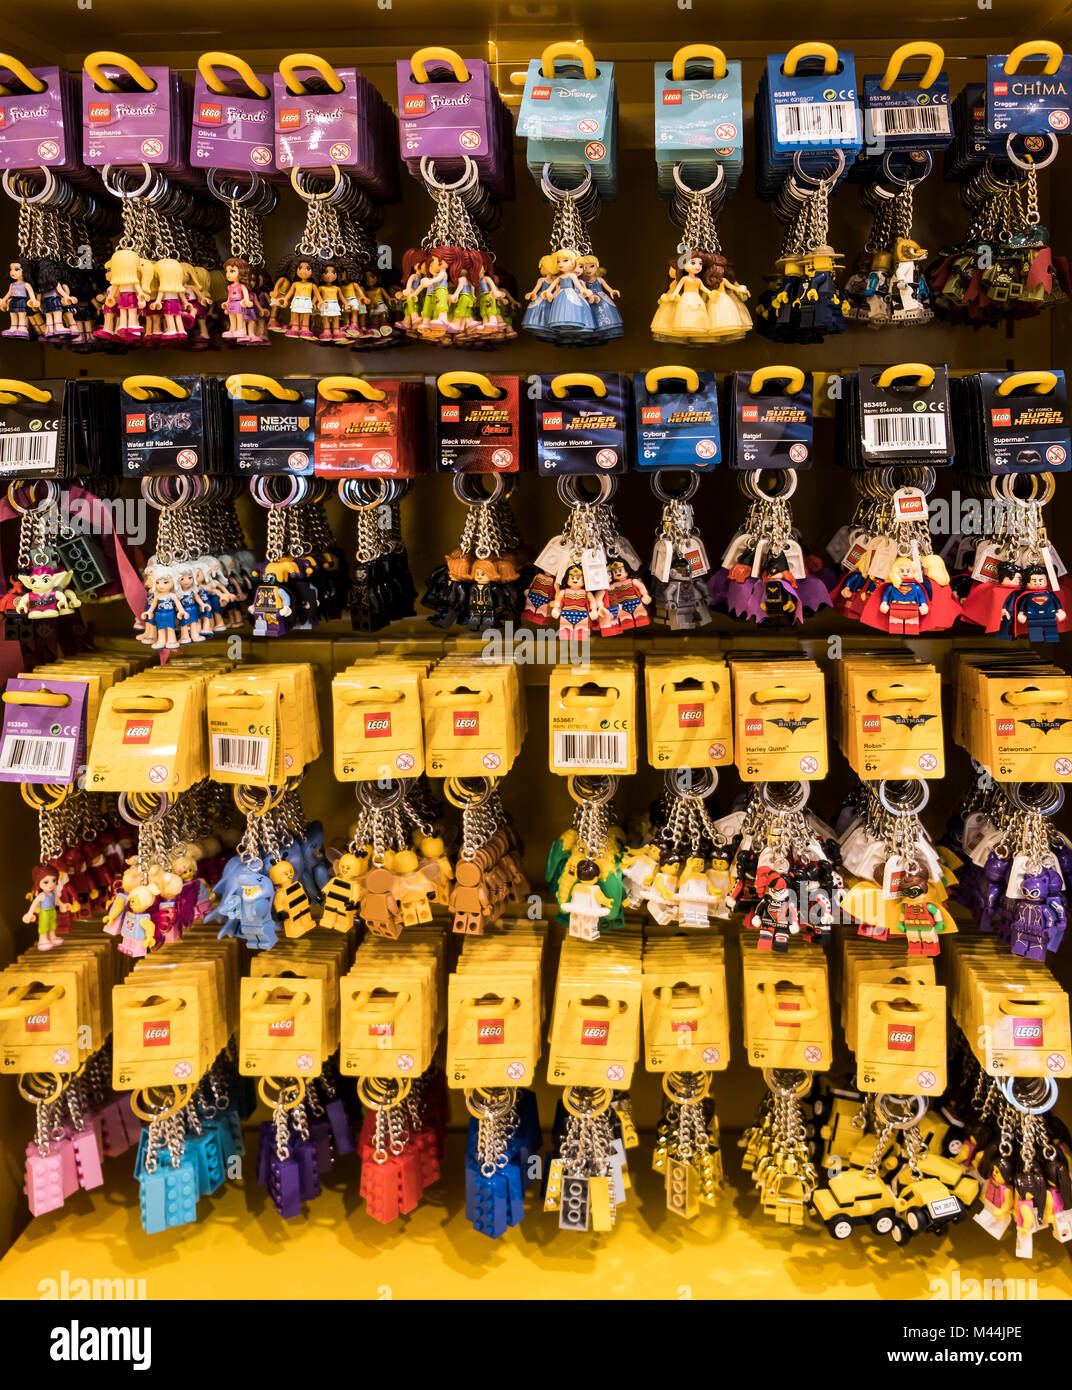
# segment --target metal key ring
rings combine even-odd
[[[676,189],[687,197],[697,196],[702,197],[710,196],[719,191],[725,183],[725,176],[723,166],[719,163],[714,181],[701,189],[694,189],[683,180],[681,173],[682,165],[676,162],[673,167],[673,178]]]
[[[664,1094],[672,1103],[680,1105],[699,1102],[709,1094],[713,1078],[709,1072],[665,1072],[662,1079],[662,1087]]]
[[[368,510],[395,499],[389,486],[393,480],[378,478],[353,478],[340,480],[338,486],[338,495],[341,502],[350,509],[360,511]]]
[[[194,499],[194,483],[202,481],[185,475],[172,476],[162,475],[146,477],[141,480],[141,490],[143,498],[157,509],[185,507]],[[169,495],[172,485],[176,488],[179,494],[176,498]]]
[[[285,785],[275,786],[257,787],[245,784],[238,784],[233,787],[233,798],[238,809],[244,814],[259,817],[280,805],[286,791]]]
[[[295,1109],[304,1100],[306,1092],[306,1083],[303,1077],[276,1077],[267,1075],[258,1078],[257,1093],[262,1102],[270,1109],[281,1108],[285,1110]],[[274,1088],[276,1093],[273,1098],[270,1088]]]
[[[570,796],[578,804],[586,802],[593,805],[603,805],[611,801],[617,792],[619,781],[617,776],[606,774],[574,774],[567,777],[567,789]]]
[[[300,500],[305,500],[307,479],[293,475],[258,475],[250,480],[249,489],[254,500],[265,509],[276,510],[290,506]],[[278,497],[272,495],[279,484],[287,484],[286,496]]]
[[[342,179],[342,173],[338,166],[332,163],[327,166],[331,169],[333,177],[332,186],[324,192],[316,193],[307,190],[302,187],[302,180],[305,176],[305,172],[301,167],[296,165],[292,167],[290,179],[293,189],[304,200],[309,203],[326,201],[338,193]]]
[[[1058,1093],[1057,1081],[1052,1077],[1020,1077],[1007,1076],[997,1078],[998,1088],[1005,1100],[1015,1109],[1021,1113],[1035,1115],[1047,1113],[1055,1105]],[[1019,1100],[1015,1094],[1017,1082],[1022,1082],[1034,1087],[1036,1099],[1035,1103]],[[1043,1088],[1039,1093],[1039,1082]]]
[[[64,802],[74,789],[70,786],[53,784],[20,783],[20,793],[25,803],[34,810],[54,810]]]
[[[51,507],[58,501],[60,494],[59,485],[52,479],[18,480],[7,485],[7,499],[12,508],[21,515],[28,516],[40,515]],[[28,506],[22,505],[17,499],[19,489],[29,487],[32,498],[37,487],[44,487],[45,495],[41,502]]]
[[[568,506],[573,507],[607,503],[613,498],[617,490],[618,481],[616,477],[611,475],[600,475],[596,480],[599,486],[599,496],[589,496],[581,490],[581,480],[591,475],[569,474],[558,478],[556,484],[557,495],[562,502]]]
[[[703,767],[696,769],[681,767],[667,770],[664,775],[664,784],[670,793],[677,796],[706,799],[715,791],[718,779],[717,771],[712,767]]]
[[[356,1087],[358,1098],[367,1109],[379,1110],[392,1108],[404,1102],[410,1094],[412,1086],[412,1078],[404,1077],[362,1077],[358,1079]]]
[[[148,192],[154,182],[156,172],[153,167],[142,161],[141,166],[144,172],[143,181],[137,189],[129,191],[113,186],[109,179],[115,170],[115,177],[125,177],[128,170],[138,168],[137,164],[119,167],[111,164],[106,164],[101,171],[101,178],[107,190],[117,198],[131,200],[142,197]]]
[[[878,1093],[875,1098],[875,1106],[884,1123],[897,1130],[904,1130],[917,1127],[928,1108],[928,1098],[921,1095],[904,1095],[892,1093]]]
[[[66,1091],[76,1073],[42,1072],[21,1073],[17,1078],[17,1088],[19,1096],[32,1104],[52,1104]]]
[[[587,197],[594,187],[592,178],[591,165],[584,163],[584,177],[581,183],[572,189],[564,189],[555,184],[552,171],[553,167],[552,162],[545,162],[541,173],[541,188],[546,198],[551,202],[571,200],[578,202]]]
[[[791,813],[801,811],[807,805],[810,795],[810,784],[805,781],[764,781],[759,783],[759,796],[762,804],[770,811]]]
[[[146,797],[159,797],[159,805],[149,813],[138,814],[136,809],[139,802],[131,800],[138,794],[125,792],[118,793],[117,808],[122,819],[133,827],[159,822],[166,814],[170,801],[167,793],[147,793]]]
[[[1044,817],[1051,817],[1062,809],[1065,799],[1065,788],[1062,784],[1037,782],[1015,782],[1006,785],[1003,789],[1010,800],[1017,809],[1023,812],[1036,813]]]
[[[194,1094],[195,1087],[188,1083],[181,1083],[173,1086],[152,1087],[132,1092],[130,1098],[130,1107],[134,1114],[145,1123],[150,1123],[156,1120],[169,1118],[177,1114],[189,1104]]]
[[[813,1073],[800,1069],[766,1068],[762,1071],[764,1081],[773,1094],[786,1099],[803,1097],[811,1089]]]
[[[902,188],[914,188],[929,175],[933,167],[933,158],[929,150],[919,151],[909,151],[889,150],[883,157],[881,168],[882,176]],[[894,172],[891,161],[900,153],[913,160],[917,154],[923,154],[922,172],[912,177],[907,173]]]
[[[1013,143],[1017,136],[1014,131],[1007,136],[1005,154],[1006,158],[1015,166],[1025,171],[1039,171],[1049,166],[1055,160],[1058,147],[1057,137],[1051,133],[1045,133],[1044,137],[1049,143],[1049,154],[1042,160],[1023,160],[1013,152]]]
[[[877,783],[876,794],[880,803],[884,809],[894,815],[911,814],[919,814],[928,805],[930,794],[929,785],[925,780],[914,778],[904,779],[882,779]]]
[[[827,183],[831,183],[840,177],[845,168],[845,157],[842,151],[836,149],[833,153],[834,159],[834,170],[828,175],[814,176],[806,172],[803,167],[802,156],[804,152],[798,151],[794,154],[792,171],[794,177],[802,180],[816,189]]]
[[[494,504],[510,495],[513,490],[514,478],[501,474],[471,473],[457,472],[452,475],[452,489],[457,500],[469,506]],[[484,490],[484,480],[491,478],[492,486],[490,493]]]
[[[35,205],[47,200],[58,185],[57,177],[52,170],[45,166],[36,166],[44,176],[42,189],[38,193],[31,195],[13,192],[10,180],[13,175],[21,178],[29,175],[30,169],[7,170],[3,173],[2,184],[4,192],[14,201],[28,205]]]
[[[567,1113],[577,1118],[591,1118],[604,1113],[609,1109],[612,1098],[611,1089],[603,1087],[587,1087],[571,1086],[563,1090],[562,1103]]]
[[[244,171],[250,180],[249,188],[240,196],[236,193],[228,193],[219,187],[219,170],[211,166],[206,171],[206,182],[210,192],[220,200],[236,206],[245,207],[260,196],[264,184],[261,178],[255,171]],[[238,172],[226,171],[228,180],[237,181]]]
[[[482,805],[489,799],[497,784],[497,779],[480,775],[475,777],[449,777],[444,781],[443,794],[450,804],[460,809]]]
[[[434,158],[422,156],[419,167],[422,180],[427,186],[440,192],[457,193],[470,191],[478,182],[478,172],[476,164],[469,155],[462,155],[463,171],[461,176],[452,183],[443,182],[437,177]]]
[[[467,1112],[479,1120],[491,1120],[507,1113],[515,1107],[517,1093],[514,1087],[482,1087],[464,1091],[464,1096]]]
[[[739,487],[749,496],[758,501],[788,501],[795,493],[798,483],[798,476],[795,469],[778,470],[760,469],[746,471],[738,476]],[[762,480],[769,475],[773,480],[773,486],[769,489],[763,485]]]
[[[355,784],[355,793],[357,801],[368,811],[384,811],[392,809],[400,804],[405,794],[405,788],[401,781],[392,781],[388,787],[380,787],[378,783],[358,780]]]
[[[681,502],[689,502],[695,495],[699,488],[700,482],[699,475],[693,471],[670,469],[660,469],[651,474],[651,488],[656,497],[664,503]],[[678,492],[668,488],[664,480],[669,475],[679,475],[684,474],[685,484]]]

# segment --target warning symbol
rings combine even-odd
[[[495,468],[508,468],[513,462],[514,457],[512,451],[507,449],[496,449],[492,456],[492,463]]]
[[[51,1058],[56,1066],[63,1066],[67,1064],[71,1061],[71,1053],[66,1049],[60,1048],[55,1050]]]
[[[618,456],[616,451],[610,448],[600,449],[596,456],[596,462],[599,467],[606,469],[613,467],[618,462]]]
[[[159,157],[163,151],[163,145],[162,141],[156,138],[150,138],[142,142],[141,147],[141,153],[148,158]]]
[[[351,147],[346,142],[337,142],[330,147],[329,151],[329,155],[332,161],[336,163],[340,163],[348,159],[351,153]]]
[[[707,1065],[713,1066],[720,1060],[720,1051],[715,1047],[706,1047],[702,1052],[701,1057],[702,1061]]]
[[[298,1055],[295,1061],[295,1065],[298,1072],[306,1072],[311,1070],[315,1064],[313,1056],[307,1053]]]
[[[1064,130],[1068,128],[1069,124],[1069,114],[1063,110],[1053,110],[1047,118],[1052,129],[1057,130]]]
[[[1051,1053],[1046,1057],[1046,1063],[1049,1073],[1058,1074],[1064,1071],[1066,1066],[1066,1059],[1063,1054]]]
[[[265,166],[270,164],[272,160],[272,152],[270,148],[263,146],[257,146],[252,149],[250,153],[250,158],[252,163],[259,166]]]
[[[695,451],[698,457],[702,459],[708,459],[713,457],[716,452],[716,447],[714,441],[707,439],[703,439],[698,441],[695,447]]]
[[[928,1070],[924,1070],[917,1074],[916,1080],[921,1089],[926,1090],[932,1089],[936,1084],[937,1079],[934,1073]]]
[[[42,161],[46,161],[56,159],[60,154],[58,142],[51,140],[41,141],[37,148],[37,155]]]
[[[462,148],[468,151],[479,149],[481,142],[481,135],[475,130],[467,130],[462,132],[459,138],[459,143]]]
[[[500,767],[501,762],[501,758],[499,754],[493,752],[489,752],[483,756],[482,763],[487,770],[494,770]]]
[[[197,451],[194,449],[181,449],[176,456],[176,462],[179,467],[187,470],[196,466],[198,460]]]
[[[586,135],[595,134],[599,128],[598,122],[591,118],[584,118],[578,124],[578,132]]]
[[[933,771],[937,766],[938,761],[936,755],[929,753],[922,753],[917,760],[918,767],[923,771]]]
[[[393,456],[390,452],[381,450],[376,452],[372,457],[370,465],[373,469],[384,471],[392,467],[394,462]]]
[[[408,1072],[412,1070],[414,1065],[414,1058],[411,1054],[405,1053],[397,1055],[396,1062],[397,1069],[401,1072]]]
[[[164,765],[155,765],[149,769],[147,774],[149,782],[158,785],[162,784],[167,780],[168,774],[168,768]]]
[[[1047,462],[1054,466],[1062,464],[1066,458],[1066,451],[1063,446],[1057,445],[1051,445],[1046,452],[1046,458]]]
[[[1065,757],[1061,757],[1056,759],[1053,765],[1054,769],[1058,776],[1064,777],[1072,773],[1072,759]]]
[[[737,134],[737,127],[732,123],[728,122],[724,122],[716,126],[714,134],[716,139],[721,140],[733,140]]]
[[[817,1046],[812,1045],[804,1049],[804,1060],[813,1064],[819,1063],[822,1059],[822,1049]]]
[[[726,750],[725,745],[717,742],[711,744],[708,749],[708,756],[712,759],[721,759],[725,756]]]
[[[414,756],[408,753],[402,753],[396,758],[395,763],[396,769],[400,771],[407,771],[412,770],[415,764],[415,760]]]
[[[806,460],[808,456],[808,446],[802,443],[795,443],[790,447],[789,454],[790,460],[796,463],[800,463]]]
[[[594,162],[602,161],[606,155],[606,146],[601,142],[597,141],[593,141],[586,144],[584,153],[587,160]]]
[[[613,1082],[618,1082],[624,1079],[625,1073],[624,1067],[619,1064],[615,1064],[607,1068],[606,1073],[607,1079]]]
[[[818,768],[818,760],[812,756],[805,756],[799,760],[799,767],[800,771],[806,774],[811,774],[816,772]]]
[[[192,1065],[188,1062],[177,1062],[172,1069],[174,1077],[181,1080],[187,1078],[191,1075],[193,1070]]]
[[[307,453],[296,451],[290,454],[288,458],[288,466],[295,470],[299,470],[305,467],[309,461]]]
[[[514,1080],[520,1080],[525,1074],[526,1068],[523,1062],[515,1061],[510,1064],[506,1069],[506,1073],[509,1079]]]

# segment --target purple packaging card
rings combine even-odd
[[[67,706],[4,703],[3,725],[0,731],[0,781],[65,785],[76,782],[85,761],[85,723],[87,686],[84,681],[66,681],[49,678],[20,677],[9,679],[5,692],[35,694],[41,690],[70,697]]]
[[[189,163],[196,168],[212,167],[233,172],[253,171],[264,177],[276,174],[274,114],[275,104],[270,75],[256,74],[270,91],[265,99],[244,91],[241,95],[213,92],[199,71],[195,81]]]
[[[410,60],[398,60],[397,65],[399,136],[400,149],[403,159],[460,157],[467,154],[479,162],[489,156],[497,132],[494,117],[489,109],[490,74],[487,61],[466,59],[465,65],[470,75],[467,83],[455,80],[418,82],[413,73]]]
[[[70,140],[64,126],[63,97],[60,70],[57,66],[31,69],[35,77],[46,83],[46,90],[36,93],[14,94],[0,98],[0,169],[46,167],[60,170],[79,164],[77,140]]]
[[[153,91],[100,92],[88,71],[82,74],[84,155],[86,163],[99,167],[109,164],[131,164],[168,165],[172,164],[171,137],[171,74],[167,67],[152,66],[143,69],[155,85]]]
[[[311,169],[324,169],[333,164],[342,169],[355,169],[361,166],[358,108],[358,79],[355,67],[334,69],[344,86],[341,92],[292,94],[282,74],[274,73],[275,121],[275,155],[277,167],[281,170],[298,166]]]

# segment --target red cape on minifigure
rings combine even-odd
[[[930,595],[926,613],[921,613],[919,619],[919,632],[947,631],[962,614],[962,607],[947,585],[942,585],[925,577],[921,583]],[[885,631],[889,629],[889,615],[880,611],[888,581],[880,581],[864,604],[859,616],[861,622],[874,628]]]

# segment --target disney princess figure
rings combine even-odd
[[[317,338],[311,327],[311,320],[316,308],[318,293],[315,281],[315,264],[312,258],[296,253],[284,265],[281,272],[290,282],[290,287],[280,298],[280,307],[289,308],[289,322],[284,334],[289,337],[299,337],[313,342]]]
[[[165,341],[187,337],[184,321],[185,292],[187,276],[185,267],[176,259],[164,258],[157,262],[154,267],[157,290],[155,297],[148,304],[149,313],[160,314],[160,330],[158,336]]]
[[[340,283],[342,266],[338,261],[329,260],[320,262],[320,275],[316,293],[321,323],[320,341],[330,343],[347,342],[346,334],[342,326],[343,288]]]
[[[548,255],[541,258],[539,264],[540,275],[532,289],[523,298],[530,303],[523,317],[521,327],[534,335],[545,339],[550,336],[547,332],[547,321],[550,308],[551,292],[555,283],[555,261],[554,256]]]
[[[625,335],[621,315],[613,300],[620,297],[620,292],[610,286],[604,277],[606,272],[595,255],[585,255],[580,258],[579,267],[582,279],[596,299],[591,310],[596,332],[602,342]]]
[[[589,337],[594,331],[595,324],[592,306],[597,302],[596,295],[587,288],[579,272],[579,254],[572,249],[562,249],[552,254],[555,281],[546,293],[550,296],[550,307],[547,317],[547,326],[554,341],[569,342]]]
[[[256,317],[256,310],[250,293],[251,269],[249,262],[243,257],[231,256],[224,262],[223,269],[227,284],[227,294],[222,306],[228,320],[228,327],[221,335],[225,340],[244,340],[248,338],[248,323]]]
[[[650,330],[657,341],[672,341],[672,335],[669,331],[673,325],[675,306],[672,295],[679,272],[678,258],[672,258],[669,264],[669,289],[660,296],[656,311],[651,321]]]
[[[178,600],[175,595],[175,577],[169,569],[160,568],[153,571],[153,590],[146,612],[146,622],[156,627],[156,637],[152,645],[153,650],[177,650],[179,646],[177,631],[182,611]]]
[[[744,303],[750,296],[749,288],[731,279],[731,268],[725,257],[712,253],[711,262],[704,273],[704,283],[709,292],[707,308],[709,341],[730,342],[742,339],[752,329],[752,318]]]
[[[703,278],[713,260],[707,253],[685,252],[681,260],[678,275],[667,296],[670,311],[661,328],[661,335],[673,340],[705,341],[708,333],[708,302],[711,297]]]
[[[10,313],[10,325],[0,336],[28,340],[30,336],[28,324],[29,309],[40,310],[40,303],[33,286],[27,277],[35,268],[29,259],[17,258],[9,263],[9,285],[7,293],[0,301],[0,310]]]

